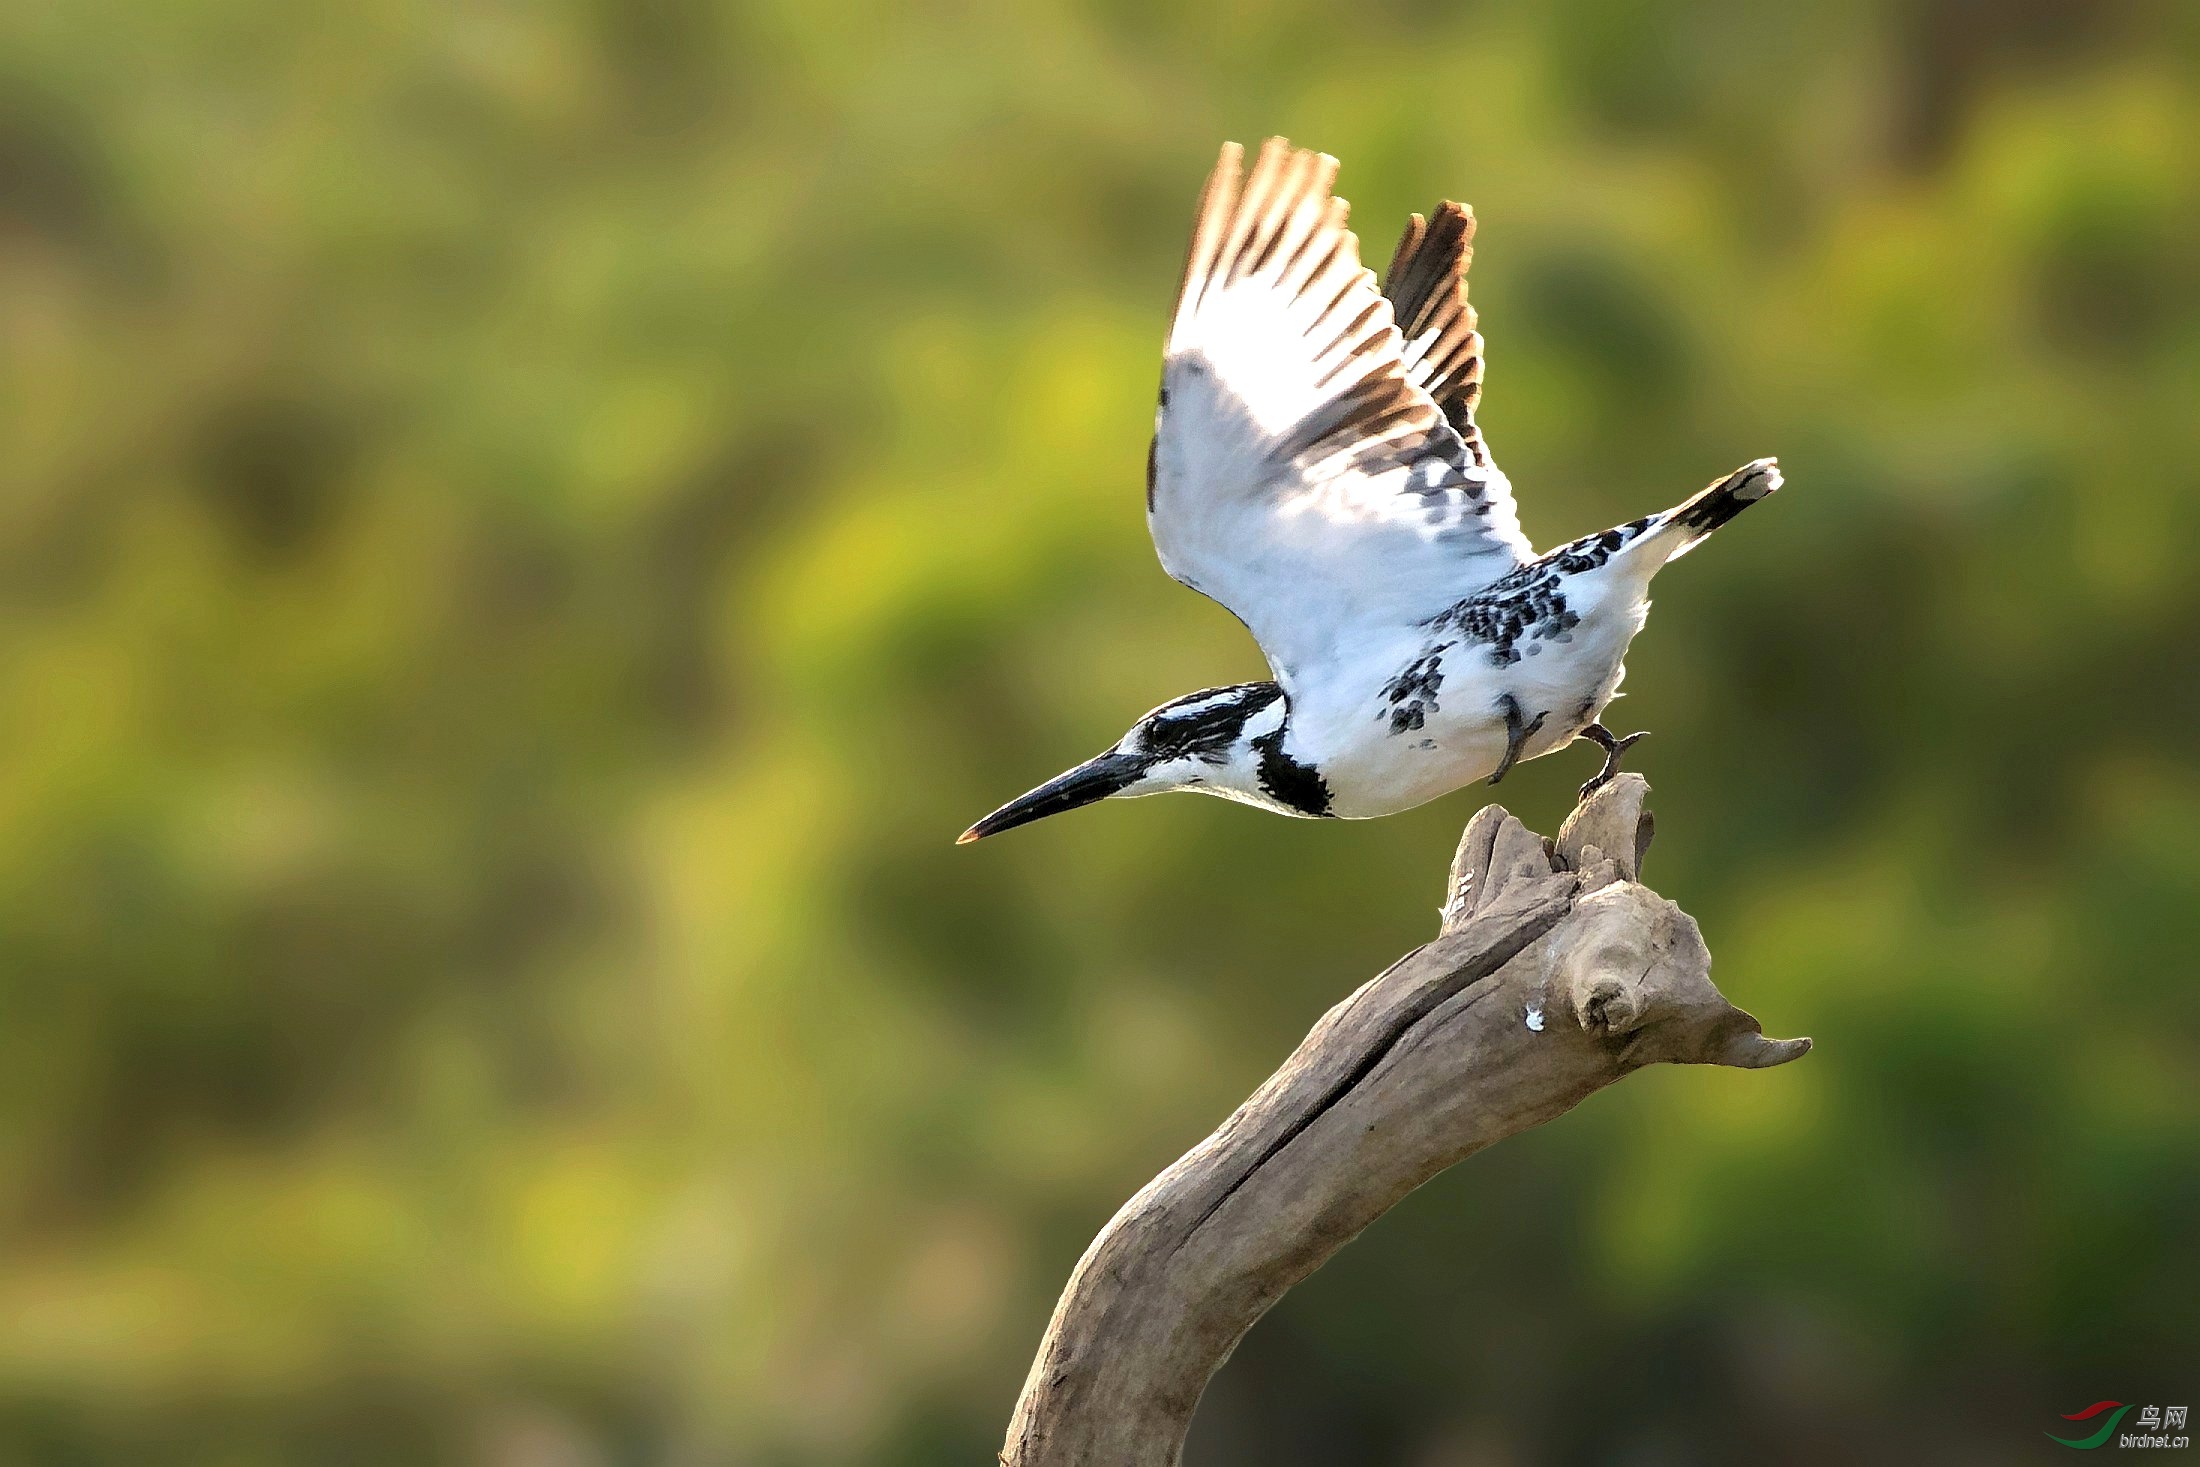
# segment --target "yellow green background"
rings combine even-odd
[[[1220,140],[1278,133],[1333,153],[1377,263],[1407,211],[1461,197],[1482,220],[1473,290],[1489,340],[1484,424],[1541,545],[1661,508],[1752,456],[1778,454],[1789,487],[1667,575],[1613,724],[1641,728],[1661,832],[1646,875],[1702,921],[1728,994],[1819,1050],[1778,1072],[1653,1071],[1447,1175],[1386,1219],[1255,1328],[1194,1427],[1193,1465],[2028,1461],[2064,1410],[2200,1394],[2200,650],[2200,10],[2164,3],[1163,4],[503,3],[57,0],[0,7],[0,1463],[775,1467],[988,1462],[1060,1281],[1114,1206],[1227,1112],[1333,1000],[1431,931],[1450,845],[1481,790],[1374,824],[1290,822],[1207,799],[1117,802],[958,851],[971,818],[1105,745],[1162,699],[1262,672],[1243,630],[1155,567],[1139,502],[1159,344],[1193,198]],[[1550,831],[1595,760],[1582,748],[1517,770],[1505,802]]]

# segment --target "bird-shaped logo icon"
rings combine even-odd
[[[1195,692],[1148,712],[1109,750],[993,811],[962,834],[964,843],[1107,798],[1189,789],[1303,817],[1371,818],[1405,810],[1586,737],[1606,753],[1584,796],[1615,773],[1626,745],[1598,721],[1621,684],[1624,652],[1645,621],[1653,574],[1782,483],[1774,459],[1750,462],[1677,506],[1536,555],[1520,530],[1509,482],[1494,464],[1475,421],[1484,347],[1465,285],[1475,219],[1456,202],[1410,218],[1382,288],[1361,264],[1345,201],[1332,194],[1337,160],[1269,139],[1247,175],[1240,146],[1226,143],[1201,197],[1169,337],[1147,473],[1148,524],[1165,571],[1231,610],[1256,637],[1275,679]]]

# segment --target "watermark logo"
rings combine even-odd
[[[2111,1412],[2090,1435],[2067,1438],[2048,1432],[2050,1439],[2073,1449],[2090,1450],[2107,1445],[2113,1436],[2119,1448],[2181,1448],[2189,1445],[2189,1438],[2181,1434],[2186,1425],[2188,1414],[2187,1406],[2164,1407],[2150,1404],[2143,1407],[2135,1421],[2136,1431],[2118,1434],[2118,1428],[2127,1414],[2135,1409],[2135,1405],[2103,1399],[2077,1412],[2064,1414],[2065,1421],[2088,1422]]]

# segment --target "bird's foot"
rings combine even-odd
[[[1591,722],[1580,731],[1580,735],[1599,745],[1605,751],[1605,761],[1599,773],[1581,787],[1579,798],[1585,800],[1608,783],[1619,773],[1622,759],[1627,749],[1637,741],[1646,736],[1648,731],[1639,731],[1623,737],[1616,737],[1598,722]]]
[[[1525,721],[1520,705],[1512,695],[1508,693],[1500,696],[1498,701],[1505,713],[1508,743],[1504,756],[1487,782],[1491,786],[1498,784],[1515,764],[1526,741],[1541,729],[1549,710],[1538,714],[1532,721]]]

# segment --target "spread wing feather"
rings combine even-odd
[[[1404,355],[1412,380],[1430,394],[1480,465],[1488,467],[1489,459],[1472,415],[1481,391],[1483,341],[1477,330],[1477,316],[1467,297],[1466,272],[1471,259],[1475,221],[1469,208],[1448,200],[1438,206],[1433,221],[1412,214],[1387,270],[1385,288],[1405,340]]]
[[[1472,418],[1482,350],[1463,281],[1472,216],[1448,204],[1432,226],[1416,218],[1393,263],[1390,298],[1361,264],[1344,201],[1332,195],[1336,161],[1271,138],[1247,175],[1238,145],[1226,145],[1202,195],[1168,344],[1148,480],[1149,525],[1164,566],[1173,577],[1221,602],[1249,626],[1287,688],[1381,629],[1409,627],[1511,570],[1528,557],[1507,483],[1490,462]]]

